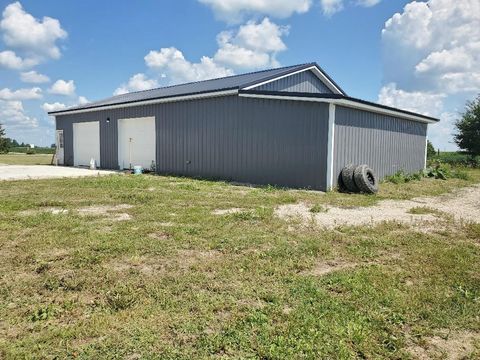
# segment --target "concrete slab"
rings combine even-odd
[[[81,168],[41,165],[0,165],[0,181],[5,180],[16,180],[39,179],[62,178],[91,177],[89,176],[101,176],[113,174],[117,174],[119,172],[103,170],[93,170]]]

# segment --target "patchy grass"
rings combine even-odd
[[[52,155],[50,154],[34,154],[30,155],[24,154],[13,154],[0,154],[0,164],[13,165],[51,165]]]
[[[418,215],[425,215],[430,214],[440,216],[442,215],[442,212],[438,210],[425,206],[421,206],[419,207],[414,207],[408,210],[407,212],[411,214]]]
[[[381,199],[400,199],[435,195],[480,181],[480,171],[471,169],[469,180],[422,180],[400,185],[382,184],[379,196],[341,194],[279,189],[274,187],[254,188],[216,182],[153,176],[114,176],[95,178],[0,182],[0,358],[266,358],[410,358],[419,353],[439,353],[429,348],[445,332],[468,335],[468,357],[480,357],[480,280],[478,270],[480,255],[478,224],[454,224],[452,220],[442,220],[443,231],[423,233],[393,221],[372,227],[342,227],[329,231],[310,226],[291,228],[290,223],[273,216],[278,205],[303,202],[323,208],[327,206],[369,206]],[[442,336],[441,348],[449,347]],[[120,222],[115,217],[125,213]]]
[[[309,211],[312,213],[318,213],[327,212],[328,210],[329,209],[319,204],[316,204],[312,206]]]

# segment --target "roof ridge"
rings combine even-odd
[[[221,77],[219,77],[208,79],[189,82],[172,85],[165,86],[149,89],[130,92],[113,96],[113,97],[120,96],[128,94],[133,94],[151,91],[170,88],[179,86],[195,84],[210,81],[232,78],[246,75],[259,74],[259,73],[272,71],[285,69],[304,66],[309,65],[313,65],[316,63],[302,63],[304,64],[299,64],[281,67],[256,71],[249,72]]]

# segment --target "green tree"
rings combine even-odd
[[[5,129],[3,127],[1,123],[0,126],[0,153],[7,153],[9,148],[9,142],[6,137]]]
[[[466,109],[461,118],[455,124],[457,132],[454,136],[454,140],[460,149],[464,150],[475,156],[480,154],[480,96],[479,94],[475,100],[467,102]]]
[[[431,158],[436,155],[436,151],[431,141],[429,139],[427,142],[427,158]]]

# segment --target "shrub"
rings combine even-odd
[[[31,155],[36,153],[34,149],[30,148],[28,149],[27,149],[26,153],[27,155]]]
[[[414,180],[420,180],[423,176],[422,172],[412,173],[408,173],[403,170],[399,170],[394,174],[390,176],[385,177],[385,181],[397,184],[407,183]]]

